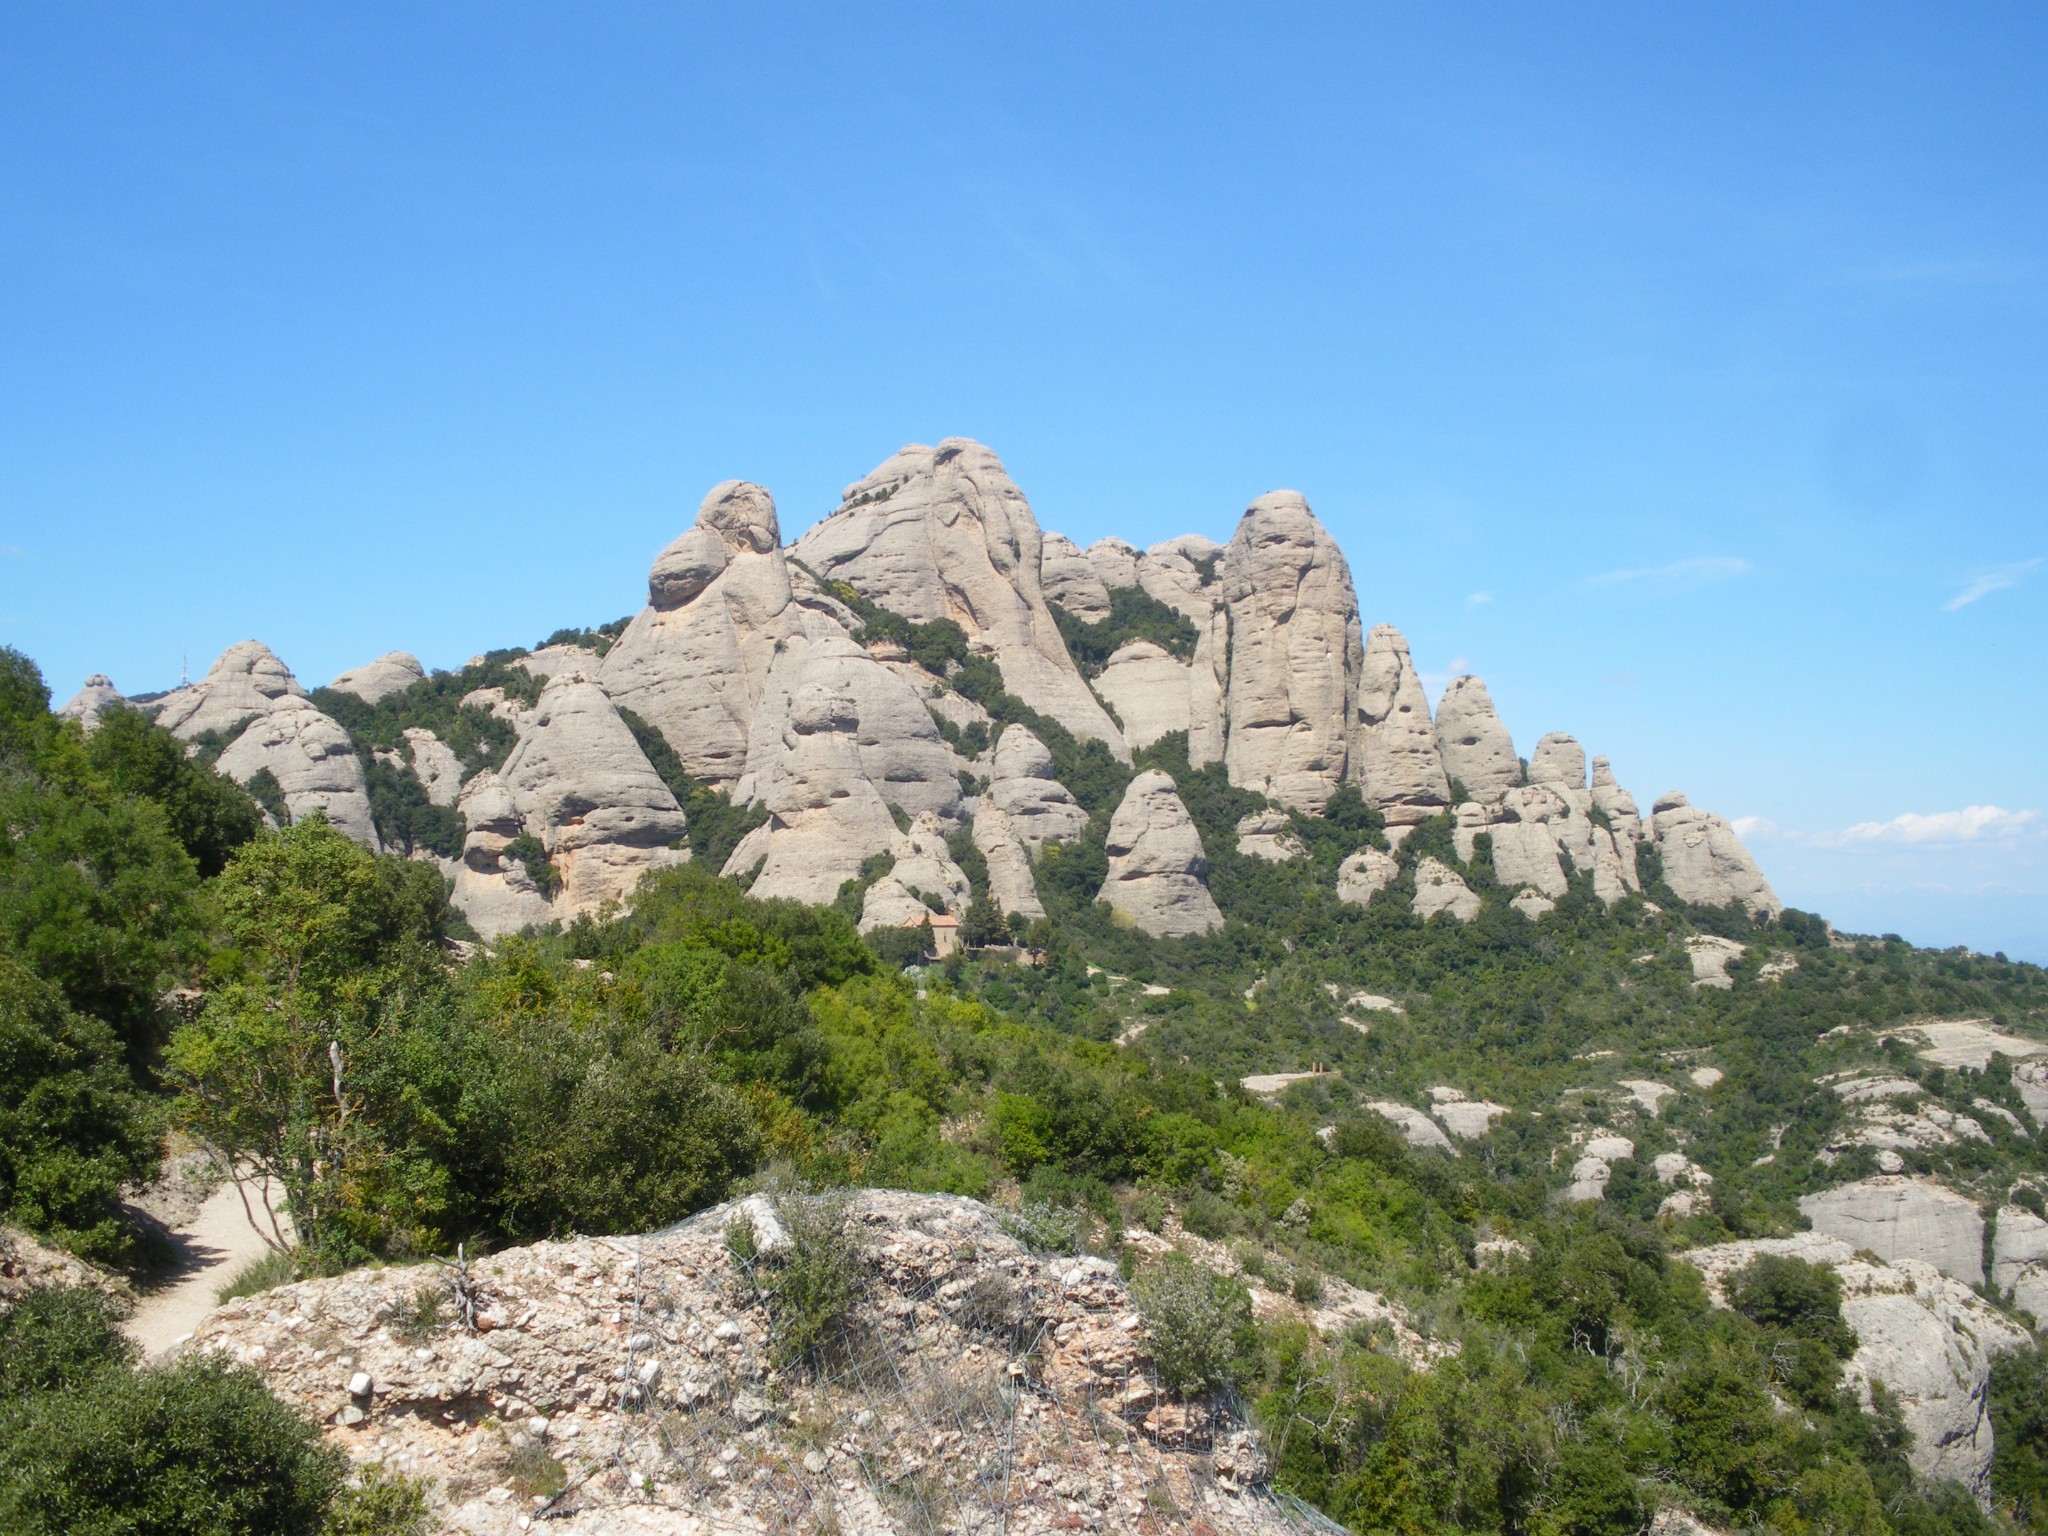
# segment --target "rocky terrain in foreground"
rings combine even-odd
[[[1259,1437],[1210,1402],[1173,1402],[1159,1390],[1143,1326],[1113,1264],[1028,1250],[986,1206],[960,1198],[867,1191],[853,1198],[850,1228],[864,1257],[865,1285],[842,1340],[818,1371],[775,1367],[777,1319],[728,1245],[733,1222],[747,1222],[765,1262],[790,1240],[762,1196],[709,1210],[657,1235],[550,1243],[491,1255],[469,1269],[475,1331],[459,1321],[448,1275],[432,1267],[367,1270],[283,1287],[221,1307],[190,1345],[257,1368],[278,1395],[322,1420],[351,1457],[427,1479],[445,1529],[494,1535],[531,1529],[680,1536],[729,1531],[1290,1531],[1314,1529],[1313,1517],[1272,1495]]]
[[[1288,859],[1287,817],[1318,815],[1347,787],[1381,813],[1394,844],[1419,823],[1453,814],[1461,858],[1487,835],[1492,872],[1531,919],[1548,914],[1579,872],[1607,903],[1642,890],[1639,851],[1654,850],[1660,879],[1685,902],[1775,914],[1779,903],[1728,822],[1668,792],[1643,812],[1606,763],[1557,732],[1520,757],[1481,679],[1454,679],[1433,715],[1403,635],[1389,624],[1364,628],[1346,558],[1299,493],[1278,490],[1252,502],[1226,544],[1189,534],[1142,550],[1112,538],[1086,548],[1044,530],[994,454],[974,442],[905,447],[846,491],[840,507],[787,547],[770,492],[742,481],[720,484],[650,570],[647,607],[625,623],[499,658],[501,680],[443,701],[418,660],[397,652],[346,672],[315,696],[260,642],[231,646],[201,680],[145,703],[158,720],[291,818],[319,810],[358,842],[442,860],[467,918],[486,938],[625,900],[643,873],[692,855],[677,773],[755,813],[756,825],[720,860],[758,894],[826,903],[849,881],[866,881],[863,926],[884,927],[966,909],[970,882],[944,840],[968,828],[1002,915],[1043,915],[1032,868],[1047,841],[1077,839],[1089,820],[1070,781],[1091,746],[1118,762],[1167,737],[1184,738],[1189,765],[1215,764],[1272,808],[1240,843]],[[1209,857],[1171,777],[1155,771],[1133,778],[1113,818],[1103,898],[1149,935],[1201,934],[1223,923],[1205,885]],[[382,772],[410,779],[409,795],[456,818],[433,849],[373,804]],[[1458,871],[1432,860],[1412,900],[1468,922],[1479,904]],[[1364,848],[1339,889],[1364,902],[1393,877],[1383,851]],[[95,676],[64,711],[89,724],[121,695]],[[367,706],[396,727],[374,744],[335,716]],[[648,756],[655,741],[676,769],[665,775]]]

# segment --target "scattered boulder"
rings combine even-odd
[[[1306,850],[1300,839],[1292,830],[1288,815],[1276,809],[1250,814],[1237,822],[1237,850],[1240,854],[1273,862],[1286,862],[1305,856]]]
[[[1456,1149],[1440,1127],[1428,1114],[1412,1106],[1389,1101],[1375,1101],[1366,1105],[1370,1110],[1396,1127],[1410,1146],[1441,1151],[1457,1156]]]
[[[522,860],[506,857],[509,846],[525,832],[524,819],[517,800],[495,771],[478,772],[463,788],[458,804],[467,829],[461,858],[455,871],[453,900],[479,935],[488,940],[551,920],[553,913],[549,893],[543,891]]]
[[[1957,1481],[1982,1498],[1986,1493],[1994,1436],[1987,1409],[1988,1377],[1994,1357],[2024,1345],[2026,1335],[1961,1283],[1916,1258],[1891,1258],[1879,1263],[1858,1255],[1859,1240],[1817,1230],[1788,1238],[1723,1243],[1676,1255],[1702,1270],[1715,1303],[1725,1305],[1725,1283],[1763,1254],[1791,1257],[1831,1268],[1841,1281],[1843,1318],[1859,1341],[1844,1370],[1847,1383],[1869,1407],[1872,1383],[1881,1382],[1895,1394],[1913,1440],[1907,1457],[1919,1476]]]
[[[1499,717],[1484,681],[1475,676],[1465,675],[1451,679],[1438,706],[1434,725],[1446,778],[1460,782],[1479,805],[1497,805],[1508,790],[1522,783],[1522,767],[1510,736]]]
[[[1390,885],[1399,875],[1399,863],[1392,854],[1369,847],[1361,849],[1349,856],[1340,864],[1337,875],[1337,893],[1341,901],[1366,906],[1378,892]]]
[[[1350,721],[1363,654],[1355,594],[1344,556],[1298,492],[1277,491],[1258,498],[1246,512],[1222,558],[1224,598],[1229,607],[1231,639],[1227,685],[1225,762],[1231,784],[1256,790],[1294,809],[1318,811],[1349,775]]]
[[[1709,934],[1688,935],[1685,943],[1693,974],[1692,988],[1732,989],[1733,980],[1727,973],[1727,967],[1746,954],[1746,946],[1736,941]]]
[[[1666,1084],[1652,1080],[1628,1079],[1621,1080],[1619,1086],[1628,1092],[1644,1112],[1654,1119],[1659,1115],[1664,1101],[1677,1096],[1677,1091]]]
[[[1423,857],[1415,868],[1415,893],[1412,909],[1416,916],[1426,919],[1446,911],[1458,921],[1469,923],[1479,915],[1481,900],[1452,869],[1433,857]]]
[[[1207,863],[1198,833],[1168,774],[1152,770],[1134,777],[1112,819],[1107,838],[1109,871],[1099,897],[1154,937],[1182,937],[1206,933],[1222,925],[1223,918],[1205,884]]]
[[[2048,1322],[2048,1221],[2021,1206],[2005,1205],[1998,1210],[1993,1232],[1992,1291],[2033,1315],[2038,1324]]]
[[[1460,1090],[1449,1087],[1432,1087],[1429,1092],[1433,1102],[1433,1113],[1451,1135],[1463,1141],[1479,1140],[1489,1134],[1492,1121],[1509,1113],[1508,1107],[1483,1100],[1471,1100]]]
[[[1839,1237],[1856,1249],[1867,1249],[1887,1261],[1918,1260],[1971,1286],[1983,1283],[1983,1221],[1975,1203],[1931,1181],[1894,1175],[1882,1175],[1800,1198],[1799,1206],[1817,1231]]]
[[[98,726],[100,713],[106,708],[122,705],[127,702],[105,674],[93,674],[87,678],[81,690],[56,712],[59,717],[77,720],[88,734]]]
[[[1571,797],[1584,796],[1587,789],[1587,759],[1583,747],[1569,734],[1554,732],[1541,737],[1532,753],[1527,771],[1530,785],[1547,785],[1565,792]]]
[[[426,670],[416,657],[404,651],[392,651],[363,666],[346,671],[335,678],[329,686],[336,691],[350,693],[372,704],[405,690],[426,677]]]

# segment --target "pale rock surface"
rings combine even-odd
[[[1270,810],[1255,812],[1240,819],[1236,826],[1237,850],[1240,854],[1273,862],[1285,862],[1305,856],[1306,850],[1300,839],[1293,831],[1288,817],[1283,811]]]
[[[1629,866],[1633,875],[1633,843],[1641,840],[1643,830],[1639,811],[1633,796],[1616,782],[1609,760],[1604,756],[1595,756],[1592,761],[1592,788],[1591,795],[1593,806],[1605,814],[1619,839],[1630,845]]]
[[[1223,918],[1204,883],[1208,865],[1198,833],[1168,774],[1152,770],[1134,777],[1112,819],[1107,840],[1109,871],[1099,897],[1154,937],[1182,937],[1206,933],[1222,925]]]
[[[971,896],[969,880],[950,855],[944,828],[936,814],[928,811],[915,819],[911,827],[900,835],[892,850],[894,863],[890,871],[867,891],[860,928],[901,927],[906,921],[922,919],[931,909],[925,897],[935,898],[945,912],[957,917],[965,913]]]
[[[961,625],[972,644],[992,655],[1010,692],[1081,737],[1102,740],[1127,762],[1123,738],[1081,678],[1056,628],[1041,585],[1042,535],[1031,509],[994,454],[975,442],[955,438],[934,447],[909,445],[847,490],[842,507],[805,533],[793,552],[822,579],[847,581],[877,603],[918,624],[948,617]]]
[[[2048,1221],[2018,1205],[2006,1205],[1998,1209],[1993,1236],[1992,1290],[2033,1315],[2038,1323],[2048,1322]]]
[[[1085,552],[1092,569],[1107,591],[1140,587],[1139,568],[1141,552],[1134,546],[1119,538],[1109,537],[1090,545]]]
[[[1138,560],[1136,569],[1138,585],[1152,597],[1176,609],[1198,625],[1205,624],[1218,603],[1222,601],[1220,563],[1223,547],[1200,535],[1185,535],[1150,546]]]
[[[1918,1260],[1971,1286],[1983,1282],[1983,1221],[1975,1203],[1929,1180],[1883,1175],[1800,1198],[1800,1210],[1811,1220],[1814,1230],[1841,1238],[1857,1249],[1868,1249],[1887,1261]]]
[[[503,687],[494,685],[476,689],[465,695],[461,702],[464,707],[476,708],[509,725],[517,732],[524,732],[534,709],[519,698],[507,694]]]
[[[277,781],[294,823],[320,810],[337,830],[373,851],[379,850],[363,769],[346,732],[339,724],[298,695],[282,695],[272,708],[251,722],[215,761],[217,770],[244,785],[266,768]]]
[[[528,653],[515,664],[544,682],[561,672],[574,669],[589,672],[601,666],[601,660],[595,648],[565,642],[559,644],[543,646]]]
[[[1690,1070],[1688,1079],[1697,1087],[1703,1090],[1710,1090],[1725,1078],[1725,1073],[1720,1069],[1709,1065]]]
[[[1410,1146],[1435,1150],[1457,1155],[1456,1149],[1437,1123],[1421,1110],[1409,1105],[1388,1101],[1375,1101],[1368,1104],[1368,1108],[1398,1129]]]
[[[1415,868],[1415,894],[1412,909],[1417,916],[1425,919],[1446,911],[1458,921],[1469,923],[1479,915],[1481,900],[1454,871],[1433,857],[1423,857]]]
[[[1044,1536],[1081,1524],[1102,1533],[1208,1528],[1241,1536],[1282,1536],[1303,1526],[1265,1491],[1269,1460],[1257,1434],[1204,1404],[1171,1401],[1158,1390],[1143,1323],[1113,1265],[1091,1257],[1033,1253],[1017,1241],[990,1207],[955,1197],[865,1190],[850,1199],[850,1225],[864,1253],[863,1343],[887,1369],[769,1385],[771,1325],[763,1303],[727,1252],[728,1227],[746,1221],[769,1252],[788,1240],[774,1209],[760,1196],[712,1208],[658,1234],[543,1243],[473,1258],[470,1269],[483,1300],[475,1334],[446,1324],[415,1340],[389,1323],[441,1278],[422,1268],[377,1268],[287,1286],[226,1304],[202,1325],[191,1349],[254,1369],[285,1403],[312,1416],[352,1459],[425,1479],[432,1528],[472,1536],[710,1536],[777,1526],[880,1534],[902,1529],[904,1486],[948,1528]],[[518,1457],[558,1461],[569,1486],[544,1512],[512,1492]],[[1006,1341],[1012,1334],[1042,1340],[1027,1409],[1016,1409]],[[929,1404],[945,1403],[946,1437],[933,1440]]]
[[[2037,1060],[2015,1062],[2012,1071],[2012,1080],[2029,1114],[2038,1127],[2048,1125],[2048,1062]]]
[[[125,704],[126,700],[113,685],[110,678],[104,674],[93,674],[87,678],[81,690],[55,713],[61,718],[77,720],[88,734],[98,726],[100,713],[107,708]]]
[[[1992,1026],[1990,1020],[1981,1017],[1932,1021],[1908,1027],[1900,1032],[1918,1035],[1926,1044],[1916,1055],[1945,1067],[1987,1071],[1994,1055],[2003,1055],[2016,1062],[2042,1055],[2048,1048],[2042,1041],[2023,1037]]]
[[[831,658],[798,657],[777,670],[756,726],[751,768],[736,797],[766,808],[770,819],[736,847],[723,872],[736,877],[758,867],[751,893],[760,898],[782,897],[822,905],[831,903],[843,882],[856,877],[866,858],[893,849],[898,833],[887,802],[865,769],[859,746],[860,713],[854,697],[841,685]]]
[[[1390,625],[1378,625],[1366,637],[1357,689],[1357,739],[1351,775],[1371,804],[1384,811],[1390,824],[1412,825],[1438,814],[1450,801],[1449,783],[1426,695],[1402,632]]]
[[[1006,811],[986,798],[978,801],[969,830],[987,865],[990,896],[1006,917],[1014,913],[1032,919],[1046,915],[1037,892],[1028,850]]]
[[[1661,855],[1664,880],[1680,898],[1699,905],[1721,906],[1737,902],[1756,915],[1777,916],[1784,908],[1728,821],[1692,806],[1683,795],[1673,792],[1660,797],[1653,806],[1652,833]]]
[[[1505,888],[1525,887],[1553,900],[1564,895],[1569,887],[1556,837],[1551,828],[1552,820],[1562,820],[1569,810],[1564,801],[1547,786],[1534,785],[1507,790],[1502,803],[1502,818],[1490,827],[1496,880]]]
[[[392,651],[362,666],[343,672],[328,685],[336,691],[351,693],[369,703],[374,704],[391,695],[400,693],[426,677],[426,670],[416,657],[404,651]]]
[[[1555,909],[1557,902],[1530,889],[1525,888],[1509,899],[1508,905],[1530,921],[1538,921]]]
[[[463,852],[454,876],[453,900],[482,938],[491,939],[551,920],[554,910],[521,861],[504,857],[507,846],[525,831],[524,819],[516,798],[494,771],[485,770],[472,777],[464,787],[458,805],[467,827]]]
[[[1047,531],[1041,537],[1040,585],[1047,599],[1088,623],[1096,623],[1110,616],[1111,609],[1108,589],[1092,565],[1087,554],[1063,534]]]
[[[1189,764],[1197,768],[1224,761],[1229,727],[1227,704],[1229,689],[1231,642],[1231,619],[1228,610],[1220,607],[1211,614],[1207,623],[1199,627],[1197,644],[1188,675]]]
[[[540,840],[563,883],[553,903],[563,918],[593,912],[606,901],[626,903],[644,873],[688,860],[687,848],[671,847],[685,836],[685,817],[675,798],[648,761],[603,689],[582,673],[560,672],[546,684],[528,727],[505,760],[499,777],[518,803],[526,830]]]
[[[1495,825],[1502,819],[1495,810],[1474,801],[1466,801],[1453,808],[1453,840],[1456,854],[1459,862],[1469,864],[1475,855],[1478,835],[1482,833],[1491,834]]]
[[[1121,722],[1126,741],[1134,748],[1144,747],[1172,732],[1189,730],[1192,668],[1152,641],[1132,640],[1113,653],[1093,685]]]
[[[1668,1085],[1654,1080],[1638,1079],[1620,1080],[1619,1086],[1628,1092],[1644,1112],[1654,1119],[1659,1116],[1664,1101],[1677,1095],[1677,1091]]]
[[[188,742],[209,731],[235,732],[254,717],[305,698],[305,692],[285,665],[262,643],[253,640],[241,642],[224,651],[201,680],[172,692],[151,706],[155,721]]]
[[[1399,874],[1399,863],[1392,854],[1370,847],[1361,849],[1349,856],[1340,864],[1337,875],[1337,893],[1341,901],[1359,905],[1368,905],[1374,896],[1393,882]]]
[[[1869,1407],[1871,1383],[1881,1382],[1895,1394],[1914,1440],[1907,1457],[1918,1475],[1958,1482],[1980,1497],[1985,1496],[1994,1434],[1987,1407],[1988,1374],[1996,1356],[2024,1346],[2027,1336],[1959,1281],[1912,1257],[1873,1263],[1858,1256],[1859,1241],[1815,1231],[1788,1238],[1743,1241],[1698,1248],[1677,1256],[1701,1269],[1715,1304],[1725,1305],[1725,1284],[1761,1255],[1787,1256],[1832,1268],[1842,1283],[1842,1315],[1859,1342],[1845,1369],[1845,1381]]]
[[[1433,1113],[1449,1133],[1460,1140],[1469,1141],[1480,1139],[1489,1134],[1492,1121],[1509,1113],[1508,1107],[1484,1100],[1471,1100],[1460,1090],[1449,1087],[1432,1087],[1429,1092],[1433,1101]]]
[[[1222,558],[1222,587],[1231,622],[1224,759],[1231,784],[1258,791],[1295,809],[1319,811],[1348,775],[1350,722],[1363,655],[1356,599],[1344,555],[1298,493],[1280,490],[1258,498],[1246,512]]]
[[[1510,735],[1501,721],[1483,679],[1467,674],[1450,680],[1436,710],[1435,727],[1446,777],[1461,782],[1477,804],[1497,805],[1505,793],[1522,781],[1522,768]]]
[[[412,727],[402,732],[412,771],[422,784],[430,803],[443,807],[455,807],[462,793],[463,767],[455,752],[432,731],[424,728]]]
[[[1089,824],[1087,814],[1075,801],[1070,791],[1053,777],[1054,767],[1050,752],[1029,728],[1014,724],[1005,728],[997,741],[990,766],[990,777],[985,799],[1004,811],[1016,836],[1035,859],[1046,843],[1054,840],[1071,841],[1079,837]]]
[[[1547,785],[1582,796],[1587,790],[1587,760],[1583,747],[1567,733],[1552,732],[1538,740],[1529,761],[1528,778],[1531,785]]]
[[[1693,934],[1686,938],[1686,947],[1693,974],[1692,988],[1732,989],[1733,981],[1726,969],[1746,953],[1746,946],[1736,941],[1713,935]]]
[[[601,683],[617,705],[630,709],[661,732],[692,776],[730,790],[747,769],[755,714],[780,646],[804,633],[804,615],[796,609],[789,569],[779,544],[779,523],[773,499],[762,486],[727,480],[706,494],[692,527],[658,554],[648,577],[649,606],[638,614],[602,660]]]

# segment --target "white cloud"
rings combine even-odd
[[[1780,835],[1783,830],[1771,819],[1761,816],[1746,816],[1733,819],[1731,824],[1739,837],[1746,841],[1772,838]]]
[[[1690,557],[1659,566],[1616,571],[1586,577],[1583,584],[1590,587],[1607,587],[1645,584],[1692,585],[1729,579],[1748,573],[1750,566],[1746,560],[1730,557]]]
[[[1843,843],[1935,844],[1969,842],[2018,837],[2041,830],[2041,813],[2036,810],[2010,810],[1990,805],[1972,805],[1959,810],[1930,813],[1903,813],[1887,821],[1856,823],[1839,835]]]
[[[1943,605],[1945,611],[1954,612],[1968,606],[1993,593],[2018,585],[2025,575],[2042,564],[2039,557],[1994,569],[1979,575],[1961,589]]]
[[[1475,607],[1490,603],[1494,600],[1492,593],[1482,591],[1470,594],[1465,601],[1467,607]]]

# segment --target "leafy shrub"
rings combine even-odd
[[[1184,1397],[1225,1389],[1248,1377],[1257,1365],[1258,1338],[1247,1290],[1235,1280],[1206,1270],[1175,1252],[1139,1273],[1131,1285],[1132,1295],[1150,1333],[1152,1354],[1163,1386],[1171,1393]]]
[[[862,1288],[864,1257],[861,1241],[851,1222],[845,1193],[784,1190],[771,1197],[772,1209],[788,1240],[757,1260],[752,1269],[753,1282],[768,1314],[770,1358],[778,1367],[817,1366],[843,1342]]]
[[[136,1356],[136,1348],[119,1331],[108,1297],[92,1287],[46,1286],[30,1287],[10,1310],[0,1311],[0,1404],[18,1401],[31,1394],[76,1387],[106,1367],[124,1365]]]
[[[1088,623],[1055,603],[1049,605],[1061,636],[1083,676],[1092,679],[1100,675],[1115,651],[1133,640],[1149,640],[1184,661],[1191,659],[1201,635],[1195,624],[1179,611],[1138,587],[1112,589],[1110,594],[1111,612],[1105,619]]]
[[[293,1254],[271,1251],[253,1260],[241,1269],[216,1292],[217,1301],[222,1303],[259,1294],[296,1281],[302,1273],[298,1260]]]
[[[423,1482],[384,1470],[379,1464],[369,1464],[362,1469],[356,1482],[341,1491],[330,1508],[322,1536],[425,1536],[430,1518]]]
[[[727,794],[690,775],[661,731],[629,708],[619,707],[619,714],[643,752],[685,813],[688,841],[694,860],[712,872],[720,871],[742,838],[769,818],[762,807],[734,805]]]
[[[0,1473],[0,1527],[15,1536],[73,1536],[82,1532],[176,1532],[193,1536],[315,1536],[342,1484],[344,1456],[322,1444],[317,1426],[271,1397],[258,1377],[213,1357],[137,1373],[108,1368],[69,1390],[37,1394],[11,1422]]]
[[[521,864],[542,895],[551,898],[561,886],[561,876],[550,861],[544,844],[531,833],[523,833],[509,841],[503,851],[503,856]]]
[[[1013,1212],[1003,1212],[998,1216],[1003,1229],[1027,1248],[1040,1252],[1071,1254],[1078,1250],[1081,1233],[1081,1222],[1078,1213],[1070,1209],[1041,1202],[1030,1202]]]

